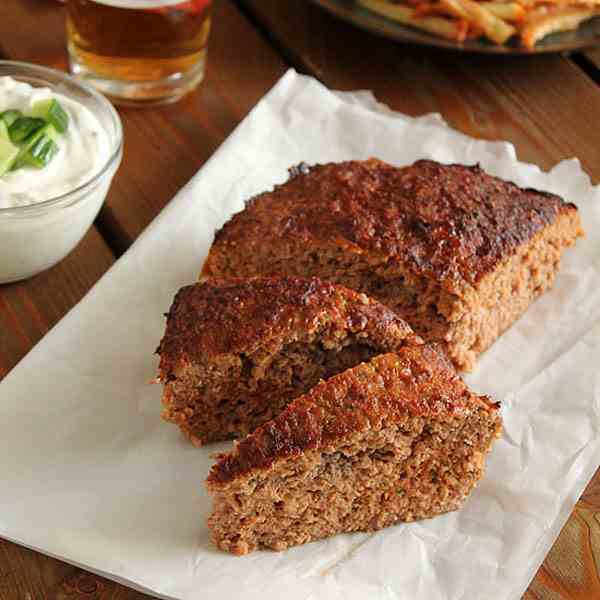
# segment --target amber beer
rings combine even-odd
[[[148,103],[174,101],[197,85],[203,79],[210,23],[211,0],[66,0],[68,47],[72,72],[86,78],[99,89],[115,99],[131,103]]]

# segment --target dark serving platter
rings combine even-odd
[[[507,45],[495,45],[486,41],[472,40],[460,43],[450,41],[395,22],[364,9],[351,0],[311,0],[316,4],[337,17],[372,33],[394,40],[407,43],[429,46],[456,51],[488,54],[511,55],[528,55],[544,53],[565,52],[600,45],[600,17],[595,18],[583,24],[576,30],[567,32],[552,34],[540,41],[532,51],[518,45],[518,42],[511,42]]]

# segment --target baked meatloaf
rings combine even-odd
[[[291,400],[310,389],[319,381],[379,354],[399,349],[406,344],[422,343],[407,324],[382,304],[352,290],[316,279],[283,278],[215,279],[182,288],[177,294],[167,316],[166,330],[158,351],[160,355],[159,378],[164,384],[164,418],[178,424],[196,445],[244,435],[278,414]]]
[[[254,198],[218,232],[203,269],[203,276],[241,276],[286,274],[300,276],[314,275],[366,293],[386,304],[426,339],[443,343],[457,367],[469,370],[482,352],[527,309],[531,302],[553,284],[563,251],[583,234],[576,206],[548,193],[523,188],[489,175],[477,166],[444,165],[425,159],[400,169],[376,159],[293,168],[288,182]]]
[[[459,508],[483,474],[485,455],[502,430],[498,404],[470,392],[443,354],[430,345],[414,345],[372,359],[316,385],[310,392],[294,401],[279,415],[236,444],[232,453],[221,455],[209,474],[206,485],[213,498],[213,511],[208,521],[213,540],[221,549],[237,554],[245,554],[259,548],[279,550],[342,532],[373,531],[399,522],[427,518]]]

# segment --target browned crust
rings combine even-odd
[[[182,288],[177,294],[167,315],[166,331],[158,350],[160,357],[159,376],[165,382],[183,361],[188,364],[200,360],[205,362],[218,355],[252,351],[256,347],[270,341],[291,339],[296,332],[311,332],[327,321],[351,331],[364,331],[365,335],[383,339],[390,336],[392,329],[396,339],[418,339],[407,324],[386,307],[364,295],[339,285],[324,282],[316,278],[280,277],[282,278],[212,279]]]
[[[450,323],[446,333],[447,349],[458,367],[468,370],[473,368],[477,355],[484,351],[525,312],[532,302],[551,288],[558,273],[561,257],[566,248],[573,245],[581,229],[580,217],[576,211],[559,215],[555,221],[536,234],[529,242],[523,244],[491,273],[487,274],[478,284],[477,294],[456,313],[459,317]],[[412,327],[419,333],[419,323],[408,318]],[[394,308],[400,316],[405,316],[398,306]]]
[[[317,247],[332,243],[350,253],[368,253],[372,261],[405,263],[414,273],[439,281],[447,290],[459,292],[465,283],[472,286],[538,232],[556,219],[558,214],[578,210],[575,206],[550,193],[520,188],[514,184],[488,175],[478,166],[444,165],[428,160],[421,160],[408,167],[398,168],[375,159],[312,166],[308,169],[296,169],[288,182],[251,200],[244,211],[235,215],[218,233],[202,273],[219,276],[216,254],[241,251],[252,253],[252,249],[282,238]]]
[[[311,391],[292,402],[279,416],[260,427],[236,445],[232,453],[221,456],[210,472],[207,481],[208,489],[215,489],[238,477],[257,471],[267,470],[276,460],[300,454],[309,449],[321,448],[334,443],[351,433],[372,427],[383,420],[394,423],[408,417],[458,416],[483,407],[490,411],[498,411],[499,405],[491,402],[489,398],[472,394],[441,352],[431,345],[406,346],[397,352],[377,356],[368,363],[363,363],[315,386]]]

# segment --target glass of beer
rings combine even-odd
[[[194,88],[204,76],[210,21],[211,0],[66,0],[68,48],[71,72],[84,78],[101,91],[119,103],[140,105],[173,102]]]

